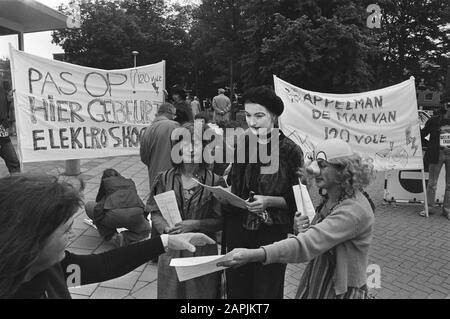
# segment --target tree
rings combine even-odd
[[[205,0],[199,8],[196,22],[193,27],[194,46],[203,48],[202,61],[209,64],[208,83],[225,83],[229,75],[229,67],[226,62],[233,56],[235,75],[244,88],[264,84],[272,84],[272,73],[296,85],[313,90],[341,93],[370,90],[398,83],[413,75],[417,78],[425,78],[427,83],[441,83],[449,61],[450,17],[449,10],[450,3],[446,0],[385,0],[377,2],[383,11],[381,29],[370,29],[366,23],[369,14],[365,8],[374,1],[330,0],[251,0],[245,1]],[[231,2],[239,20],[238,28],[230,29],[230,19],[225,13],[231,6]]]
[[[278,75],[285,80],[307,89],[328,92],[344,93],[368,89],[373,85],[372,76],[374,72],[373,66],[370,62],[379,52],[375,41],[371,36],[370,30],[365,25],[365,9],[362,4],[357,4],[353,1],[342,0],[324,1],[277,1],[278,6],[270,6],[267,1],[254,0],[249,2],[245,10],[245,14],[249,22],[245,35],[246,43],[249,45],[241,62],[243,70],[243,81],[249,86],[272,83],[272,74]]]
[[[442,85],[450,58],[450,2],[446,0],[383,0],[378,2],[382,10],[382,27],[379,37],[384,56],[384,66],[383,73],[385,85],[396,83],[410,75],[415,76],[417,81],[423,77],[426,83],[437,88],[439,81]]]
[[[240,78],[240,72],[238,63],[243,51],[242,37],[240,33],[243,22],[241,13],[241,9],[245,1],[241,0],[204,0],[200,6],[194,12],[194,23],[191,33],[193,40],[193,51],[197,53],[195,64],[197,69],[207,81],[208,85],[203,88],[211,95],[217,92],[218,86],[224,86],[229,85]]]
[[[82,23],[80,29],[65,29],[53,32],[53,42],[59,45],[64,49],[67,61],[73,63],[86,66],[109,69],[131,67],[133,62],[130,52],[136,49],[137,46],[144,41],[144,35],[141,30],[138,19],[134,16],[126,13],[120,6],[118,1],[97,0],[95,1],[79,1],[81,19]],[[63,11],[67,8],[60,8]]]
[[[144,65],[166,60],[167,87],[186,77],[191,68],[189,51],[190,45],[187,30],[192,9],[188,7],[166,6],[163,1],[143,0],[126,0],[120,1],[94,0],[78,1],[80,9],[81,25],[80,29],[66,29],[53,32],[53,41],[64,49],[67,61],[76,64],[98,68],[111,69],[133,67],[132,51],[138,51],[137,64]],[[62,6],[61,11],[65,12],[69,8]]]
[[[381,29],[370,29],[365,22],[369,14],[366,9],[372,0],[203,0],[199,6],[173,4],[169,5],[160,0],[76,0],[80,3],[82,24],[80,29],[70,29],[53,32],[54,41],[62,46],[69,62],[100,68],[124,68],[132,65],[131,50],[139,51],[138,64],[143,65],[166,60],[167,87],[179,83],[201,95],[212,96],[218,87],[238,83],[240,88],[273,83],[272,78],[274,74],[298,86],[311,90],[340,93],[371,90],[400,82],[411,75],[435,86],[442,81],[450,59],[450,2],[446,0],[383,0],[377,1],[382,11]]]

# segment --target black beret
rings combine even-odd
[[[267,86],[258,86],[260,87],[255,87],[248,90],[244,95],[244,103],[256,103],[261,105],[265,107],[272,113],[278,116],[282,114],[284,110],[284,106],[283,102],[280,97],[276,95],[273,89]]]

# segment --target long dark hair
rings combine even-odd
[[[25,174],[18,174],[0,179],[0,299],[12,297],[22,283],[27,273],[38,257],[49,236],[61,225],[67,222],[82,204],[79,190],[67,182],[58,181],[57,177],[45,175]]]

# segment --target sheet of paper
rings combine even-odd
[[[315,209],[306,186],[300,183],[299,185],[295,185],[293,186],[293,190],[297,208],[298,211],[305,215],[309,218],[309,219],[311,223],[315,215]]]
[[[315,215],[315,209],[313,204],[306,186],[304,184],[300,184],[301,190],[302,200],[303,206],[303,210],[308,217],[310,221],[311,223]]]
[[[216,264],[221,261],[231,260],[233,258],[231,256],[227,258],[226,255],[214,255],[210,256],[191,257],[183,258],[175,258],[170,261],[170,266],[176,267],[175,268],[178,278],[180,282],[195,278],[215,272],[216,272],[224,269],[228,267],[217,267]]]
[[[246,202],[246,201],[232,193],[231,192],[230,188],[224,188],[220,186],[210,186],[203,184],[197,180],[194,179],[198,184],[212,192],[216,198],[222,201],[226,201],[228,203],[232,205],[243,209],[247,209]]]
[[[170,191],[159,194],[154,196],[154,198],[159,208],[162,215],[168,223],[169,227],[173,227],[176,224],[182,221],[180,213],[178,207],[174,191],[170,189]]]

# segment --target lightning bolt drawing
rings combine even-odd
[[[416,142],[417,138],[411,136],[411,127],[408,127],[405,132],[406,138],[405,137],[406,143],[406,145],[412,144],[411,146],[411,150],[414,150],[413,156],[415,155],[418,149],[418,145],[416,145]]]
[[[158,95],[159,93],[159,88],[160,87],[156,86],[156,82],[152,82],[152,85],[155,90]]]

